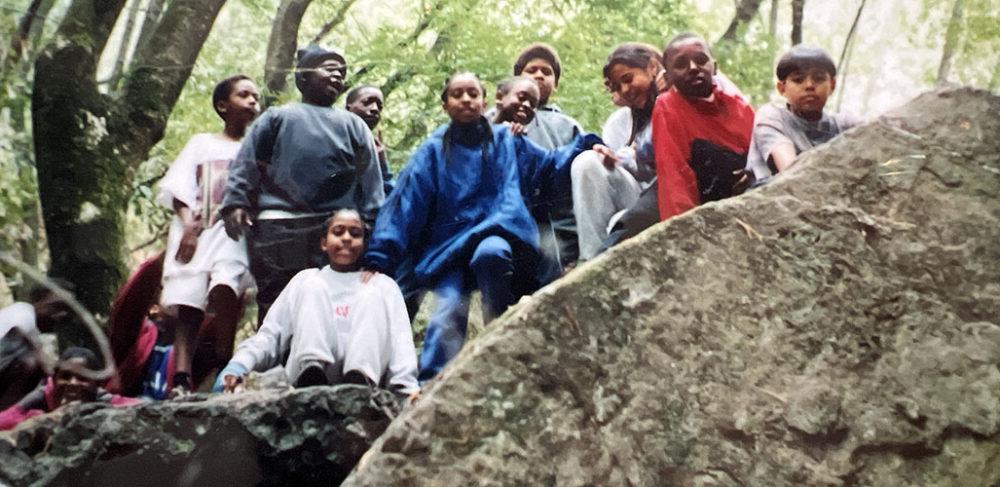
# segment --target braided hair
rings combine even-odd
[[[493,142],[492,126],[485,116],[480,116],[476,123],[478,130],[484,134],[481,146],[482,152],[482,160],[485,165],[489,161],[489,148]],[[478,83],[482,96],[486,97],[486,92],[485,85],[480,78],[476,74],[469,71],[455,73],[448,77],[445,82],[440,97],[442,102],[447,104],[448,96],[448,91],[453,79],[460,76],[472,76]],[[454,126],[454,122],[450,123],[442,136],[443,142],[443,150],[446,165],[450,163],[450,158],[452,138],[452,130]]]

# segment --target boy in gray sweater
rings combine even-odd
[[[295,85],[302,94],[302,103],[295,103],[268,110],[253,125],[232,165],[221,210],[229,237],[236,239],[245,231],[249,233],[250,269],[257,283],[258,317],[262,319],[268,309],[291,278],[304,269],[323,265],[326,257],[316,244],[324,232],[323,222],[339,208],[356,208],[366,222],[372,223],[384,199],[383,183],[373,136],[365,122],[357,115],[332,105],[343,89],[347,63],[341,53],[310,45],[299,53]]]

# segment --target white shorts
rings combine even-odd
[[[203,231],[199,237],[196,250],[190,262],[182,264],[175,259],[183,231],[183,226],[179,219],[175,217],[170,228],[163,272],[161,300],[161,305],[165,307],[184,305],[202,310],[206,308],[209,290],[219,285],[229,286],[238,296],[248,287],[248,261],[245,237],[241,237],[239,241],[234,241],[226,235],[223,222],[219,221],[212,227]]]

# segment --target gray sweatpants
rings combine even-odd
[[[620,167],[610,170],[605,167],[599,154],[589,150],[580,154],[573,162],[571,170],[573,202],[574,211],[577,221],[577,229],[579,240],[580,260],[588,260],[599,254],[604,240],[608,237],[609,223],[615,215],[630,207],[639,197],[642,188],[630,172]]]

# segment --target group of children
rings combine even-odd
[[[299,52],[296,80],[303,102],[272,108],[257,120],[259,94],[251,79],[238,75],[218,83],[212,104],[224,122],[223,133],[193,136],[160,184],[162,202],[176,211],[163,261],[161,304],[173,335],[172,350],[155,378],[178,393],[196,388],[192,368],[203,349],[200,336],[212,335],[212,355],[221,368],[215,390],[237,391],[247,373],[284,364],[290,382],[298,386],[350,382],[385,387],[407,396],[419,390],[419,383],[435,378],[465,342],[471,292],[481,290],[484,321],[490,322],[521,297],[558,278],[574,265],[658,223],[705,203],[739,194],[790,167],[798,153],[824,142],[858,122],[824,113],[825,102],[836,86],[836,67],[823,50],[796,45],[777,63],[777,88],[788,103],[764,107],[756,114],[742,94],[718,69],[708,42],[694,34],[679,34],[662,52],[646,43],[625,43],[613,49],[602,72],[618,110],[609,117],[601,137],[587,133],[551,101],[561,77],[561,59],[552,47],[539,43],[526,47],[514,62],[513,77],[499,82],[491,110],[484,82],[470,71],[448,77],[439,98],[450,122],[434,131],[393,182],[379,126],[385,99],[378,87],[360,86],[347,93],[345,109],[332,106],[345,87],[346,61],[341,53],[314,46]],[[233,350],[233,336],[249,274],[256,283],[260,330]],[[437,300],[418,362],[409,324],[425,291],[433,292]]]

